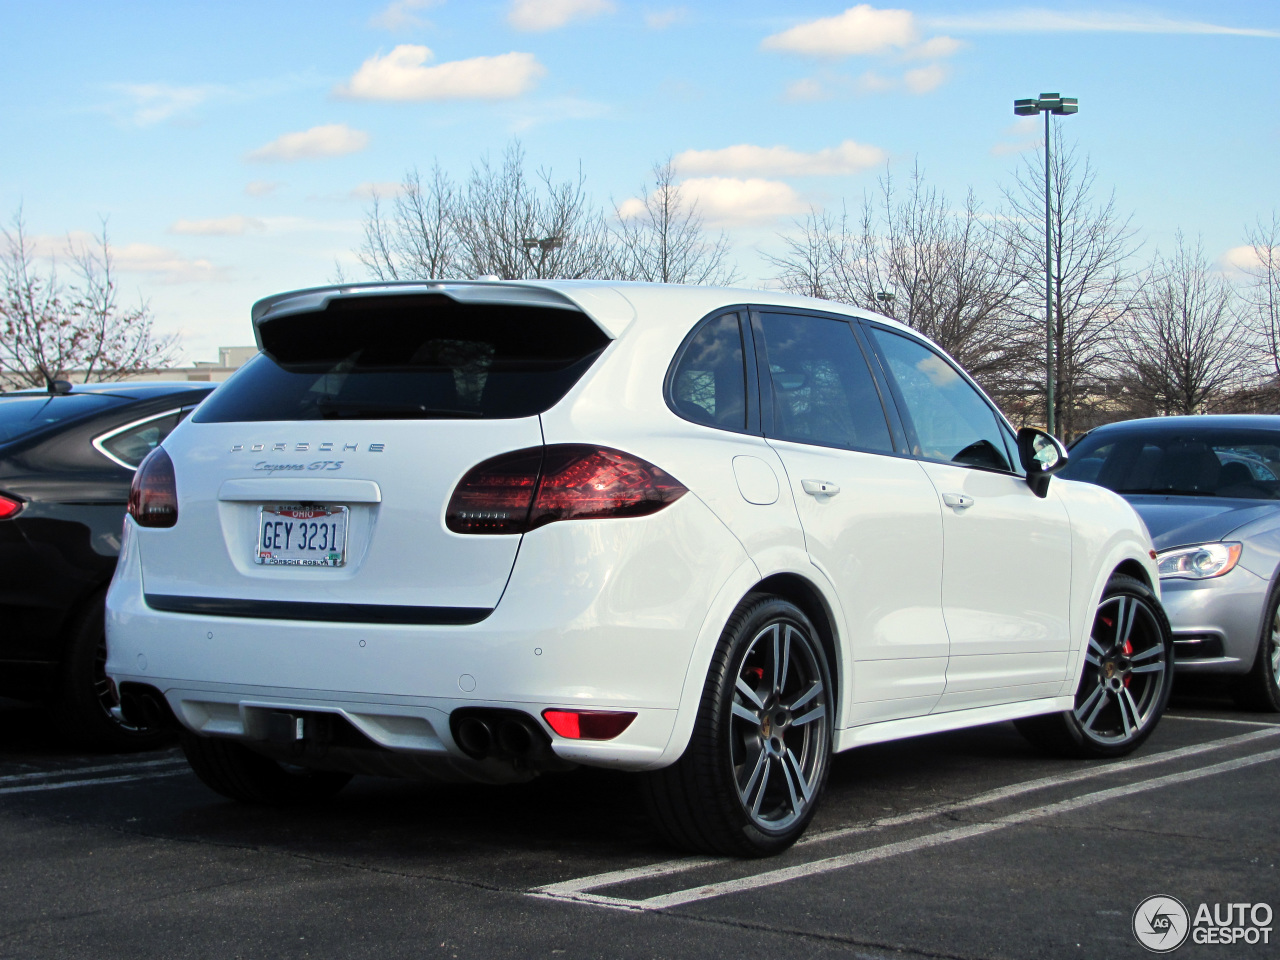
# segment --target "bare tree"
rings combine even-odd
[[[678,183],[672,162],[669,158],[653,167],[654,187],[651,193],[646,186],[638,199],[615,209],[617,223],[613,230],[613,259],[609,273],[617,279],[667,283],[729,285],[739,281],[737,270],[728,260],[729,240],[723,230],[716,238],[708,238],[695,201],[686,200]]]
[[[912,170],[904,196],[897,192],[895,180],[887,173],[879,179],[877,196],[864,198],[859,219],[854,223],[846,211],[836,214],[814,211],[799,225],[799,234],[785,239],[786,251],[780,257],[770,257],[783,287],[793,292],[840,301],[888,315],[924,333],[953,355],[994,397],[1006,398],[1024,365],[1028,348],[1016,319],[1018,275],[1009,268],[1013,251],[1009,237],[986,220],[971,190],[961,210],[954,209],[944,193],[926,183],[918,168]]]
[[[460,245],[457,224],[462,211],[455,186],[437,164],[433,168],[425,187],[416,167],[405,175],[400,192],[391,202],[389,211],[384,212],[382,199],[375,193],[364,226],[364,241],[357,254],[360,260],[373,277],[380,280],[428,279],[457,277],[461,274]]]
[[[1270,354],[1270,360],[1276,376],[1280,379],[1280,212],[1272,211],[1270,223],[1265,223],[1260,217],[1246,235],[1246,243],[1252,253],[1253,261],[1243,268],[1251,279],[1246,295],[1252,314],[1254,325]]]
[[[1104,200],[1094,200],[1097,174],[1088,157],[1081,157],[1073,144],[1062,144],[1058,121],[1054,124],[1058,146],[1052,157],[1050,251],[1053,272],[1051,336],[1054,356],[1054,424],[1064,438],[1089,427],[1087,408],[1105,393],[1112,371],[1111,362],[1117,329],[1130,310],[1137,288],[1134,255],[1138,251],[1131,217],[1118,213],[1114,192]],[[1026,390],[1039,393],[1042,409],[1044,404],[1045,284],[1044,159],[1038,152],[1024,163],[1003,193],[1010,208],[1006,223],[1018,279],[1018,302],[1028,341],[1038,341],[1040,366],[1027,368]]]
[[[37,266],[36,255],[20,210],[14,215],[10,229],[3,229],[4,250],[0,253],[0,369],[9,381],[36,387],[48,387],[55,381],[78,373],[83,382],[114,380],[172,362],[176,352],[176,337],[156,337],[149,307],[144,301],[131,308],[120,307],[113,257],[105,223],[92,245],[68,243],[75,280],[68,284],[59,277],[56,262],[43,271]]]
[[[1234,291],[1224,277],[1211,271],[1199,240],[1192,246],[1178,232],[1172,257],[1155,256],[1150,277],[1124,324],[1124,336],[1119,340],[1124,369],[1123,380],[1140,411],[1165,415],[1202,413],[1208,404],[1237,388],[1251,385],[1250,366],[1256,352],[1236,306]]]

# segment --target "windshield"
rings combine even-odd
[[[86,393],[61,395],[36,394],[0,396],[0,443],[6,443],[34,433],[52,425],[82,418],[102,411],[111,406],[127,402],[123,397]]]
[[[1251,499],[1280,499],[1280,432],[1250,431],[1209,431],[1201,428],[1182,431],[1162,430],[1143,433],[1135,431],[1088,436],[1072,449],[1068,466],[1059,475],[1065,478],[1095,483],[1123,494],[1150,494]]]

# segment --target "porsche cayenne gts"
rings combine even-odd
[[[1098,485],[1050,481],[1067,452],[1046,433],[1014,430],[962,370],[930,342],[895,322],[836,304],[768,292],[594,282],[444,282],[306,289],[261,300],[251,314],[262,353],[225,383],[145,461],[135,480],[120,565],[108,598],[109,670],[129,712],[176,717],[192,768],[214,790],[245,801],[286,802],[331,794],[356,773],[511,781],[580,764],[635,771],[659,830],[682,847],[748,856],[781,851],[804,831],[824,789],[831,753],[878,741],[1011,719],[1041,744],[1101,758],[1129,752],[1153,730],[1168,698],[1171,644],[1150,537],[1127,501]]]

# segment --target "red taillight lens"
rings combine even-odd
[[[174,526],[177,521],[178,511],[175,476],[172,461],[162,447],[156,447],[144,459],[136,472],[131,485],[127,512],[140,526],[165,528]]]
[[[0,520],[8,519],[17,515],[21,510],[23,506],[23,502],[0,494]]]
[[[684,486],[660,468],[640,458],[608,448],[563,444],[517,451],[485,461],[467,473],[456,488],[446,511],[446,527],[457,533],[521,533],[558,520],[642,516],[656,512],[688,492]]]
[[[572,711],[548,709],[543,712],[543,717],[557,734],[567,739],[606,740],[613,739],[625,731],[636,717],[636,713],[619,711]]]

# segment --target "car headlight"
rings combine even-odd
[[[1162,552],[1157,555],[1158,572],[1161,579],[1171,579],[1175,578],[1199,580],[1223,576],[1235,567],[1241,554],[1242,543],[1219,542],[1178,548]]]

